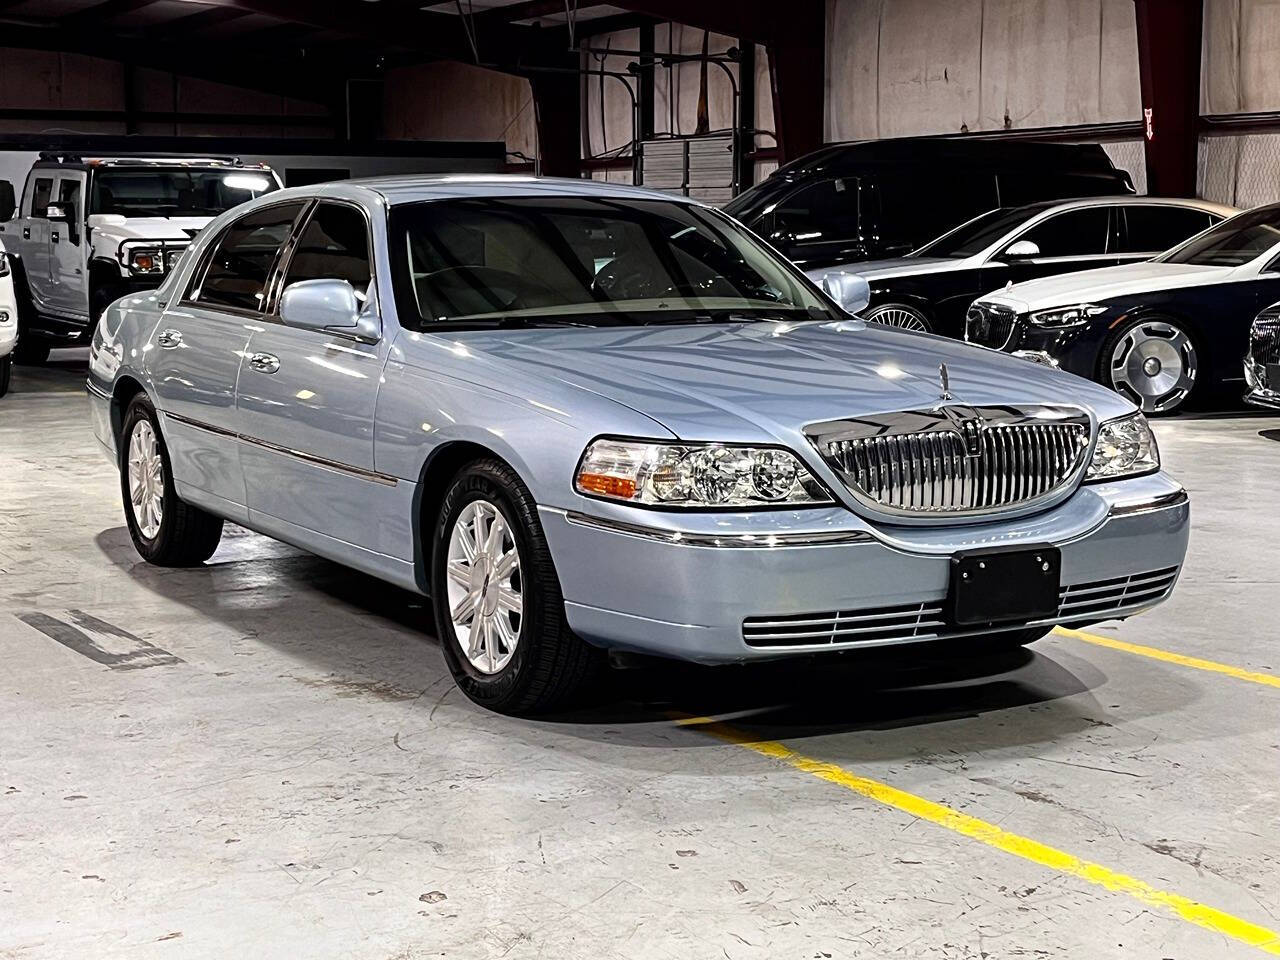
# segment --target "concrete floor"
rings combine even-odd
[[[159,570],[139,562],[123,526],[117,480],[94,448],[85,423],[82,354],[42,371],[20,370],[0,410],[0,958],[12,958],[620,958],[1025,957],[1225,958],[1257,954],[1237,938],[1201,928],[1165,908],[1025,859],[673,720],[679,714],[729,714],[749,734],[935,802],[1273,930],[1280,927],[1280,688],[1054,635],[1004,664],[894,671],[859,663],[821,669],[718,670],[660,667],[619,675],[591,708],[531,723],[477,710],[453,689],[418,598],[237,529],[203,570]],[[1091,632],[1265,673],[1280,674],[1275,607],[1280,554],[1280,419],[1241,413],[1160,423],[1165,461],[1193,492],[1195,525],[1190,561],[1174,599],[1152,614]]]

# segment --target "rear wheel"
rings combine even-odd
[[[127,525],[136,548],[144,559],[155,565],[179,567],[200,565],[213,554],[221,538],[223,520],[178,499],[175,491],[168,452],[161,434],[157,414],[145,394],[139,394],[128,406],[121,434],[120,470],[122,494]]]
[[[453,480],[443,502],[433,539],[431,590],[443,655],[460,689],[476,703],[499,712],[518,715],[545,711],[572,701],[604,659],[602,653],[573,634],[567,625],[558,579],[531,495],[511,468],[499,460],[484,459],[465,466]]]
[[[923,332],[932,332],[932,326],[926,315],[915,307],[899,303],[885,303],[869,309],[862,314],[864,320],[892,327]]]
[[[1116,330],[1103,346],[1100,371],[1102,382],[1139,405],[1143,412],[1151,414],[1171,413],[1183,408],[1197,387],[1199,360],[1195,344],[1190,335],[1180,323],[1169,318],[1153,316],[1133,321]]]

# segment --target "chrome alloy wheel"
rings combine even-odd
[[[456,520],[450,533],[446,565],[446,592],[453,629],[464,654],[475,669],[484,674],[496,674],[510,662],[520,638],[523,609],[523,592],[519,552],[506,520],[495,505],[479,498],[467,504]]]
[[[1197,373],[1197,358],[1194,346],[1187,334],[1175,325],[1154,320],[1140,323],[1128,330],[1114,346],[1109,362],[1113,387],[1140,405],[1144,413],[1156,413],[1173,410],[1180,406],[1194,387]]]
[[[139,532],[148,540],[154,539],[159,533],[163,517],[163,501],[165,490],[164,467],[155,433],[151,423],[144,419],[136,422],[130,437],[127,460],[127,469],[131,508]]]
[[[923,332],[930,332],[929,326],[922,314],[912,309],[897,305],[887,305],[867,311],[863,316],[866,321],[897,328]]]

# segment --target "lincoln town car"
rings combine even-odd
[[[126,524],[139,554],[156,565],[199,565],[212,556],[229,521],[430,597],[443,656],[462,690],[480,705],[517,715],[561,705],[587,685],[609,649],[720,663],[838,654],[869,646],[940,650],[957,659],[1034,642],[1054,627],[1132,616],[1165,600],[1177,581],[1188,539],[1189,498],[1165,471],[1148,423],[1130,400],[1079,377],[984,348],[861,321],[867,282],[839,271],[813,281],[727,215],[690,199],[592,181],[450,176],[368,180],[274,191],[222,215],[206,227],[160,286],[108,307],[93,339],[88,390],[93,429],[119,475]]]

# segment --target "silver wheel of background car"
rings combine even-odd
[[[484,674],[498,673],[510,662],[520,638],[523,613],[523,594],[519,551],[506,519],[495,505],[484,499],[477,499],[467,504],[460,513],[449,535],[446,575],[446,589],[451,621],[461,650],[475,669]]]
[[[931,332],[931,327],[926,317],[919,311],[903,304],[887,304],[870,309],[862,314],[863,320],[897,328],[924,332]]]
[[[1112,348],[1109,367],[1113,388],[1132,399],[1146,413],[1168,412],[1178,408],[1194,388],[1197,374],[1197,359],[1195,347],[1188,335],[1176,325],[1161,320],[1141,321],[1125,331]]]
[[[130,436],[127,462],[128,480],[131,509],[139,531],[146,539],[154,539],[159,532],[163,518],[163,501],[165,490],[164,467],[156,436],[150,422],[146,420],[138,420]]]

